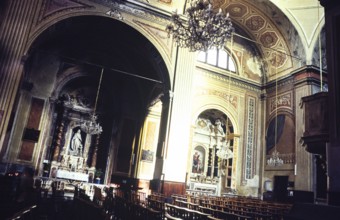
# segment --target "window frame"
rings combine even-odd
[[[207,51],[203,51],[199,52],[197,59],[196,59],[199,63],[211,66],[218,69],[227,71],[231,73],[236,74],[238,73],[238,70],[236,62],[229,50],[228,50],[225,48],[214,48]],[[215,64],[209,63],[208,60],[208,55],[211,50],[217,51],[216,52]],[[219,60],[222,50],[226,55],[226,67],[224,67],[221,65],[219,65]],[[232,65],[234,66],[234,70],[233,70],[229,67]],[[232,62],[232,64],[229,63]],[[203,52],[203,56],[202,54]]]

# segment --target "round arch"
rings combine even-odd
[[[136,30],[151,42],[157,49],[160,53],[162,57],[166,62],[168,67],[171,65],[169,59],[167,59],[168,56],[166,51],[158,41],[156,36],[151,34],[140,26],[136,25],[136,23],[129,15],[123,18],[112,16],[106,11],[110,8],[96,8],[95,10],[86,8],[82,8],[82,9],[78,11],[72,10],[64,10],[54,14],[50,16],[46,19],[41,19],[37,25],[33,28],[29,38],[26,45],[26,49],[24,53],[26,55],[29,51],[31,46],[41,34],[47,30],[52,26],[62,21],[73,17],[88,16],[94,16],[103,17],[117,21],[119,21],[123,23]]]
[[[193,115],[191,124],[194,125],[196,120],[200,114],[206,110],[211,109],[215,109],[220,111],[224,113],[229,119],[232,123],[234,129],[234,133],[239,133],[240,129],[239,124],[237,118],[237,112],[231,104],[227,105],[227,101],[221,98],[219,98],[215,96],[205,96],[195,99],[193,109]],[[227,108],[228,105],[230,108]],[[208,102],[207,100],[209,100],[209,104]]]

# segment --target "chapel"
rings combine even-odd
[[[340,195],[340,79],[338,75],[340,52],[340,2],[333,0],[68,0],[2,0],[0,4],[0,179],[0,210],[4,210],[0,218],[45,219],[134,219],[324,219],[332,219],[330,213],[339,213]]]

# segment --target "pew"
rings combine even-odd
[[[165,218],[168,220],[181,220],[183,219],[172,216],[166,212],[165,214]]]

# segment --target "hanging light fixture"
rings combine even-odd
[[[98,98],[100,90],[103,73],[103,67],[101,73],[100,77],[99,84],[97,91],[93,113],[89,115],[90,120],[85,120],[80,126],[82,131],[88,134],[93,135],[99,134],[103,131],[102,128],[98,122],[97,124],[97,118],[96,111]]]
[[[274,150],[271,155],[269,159],[267,160],[267,164],[270,166],[282,166],[284,163],[284,161],[280,158],[279,153],[277,150],[277,117],[278,115],[277,110],[278,97],[277,74],[277,53],[275,53],[275,78],[276,76],[275,83],[275,125],[274,146]]]
[[[212,0],[191,0],[190,7],[186,11],[187,19],[181,19],[176,10],[171,17],[172,23],[166,26],[169,38],[172,33],[173,38],[177,45],[181,47],[188,48],[191,52],[198,51],[206,51],[212,47],[221,48],[224,44],[231,36],[231,34],[234,30],[229,14],[223,15],[221,7],[218,12],[219,13],[215,13],[210,2]]]
[[[226,143],[217,151],[217,155],[220,159],[225,160],[233,158],[233,152],[230,148],[229,133],[229,120],[227,116],[225,127],[226,125],[226,135],[225,137]],[[230,88],[231,81],[230,70],[229,72],[228,88],[229,100],[227,101],[227,105],[226,106],[228,110],[229,108],[229,106],[231,94],[231,86]],[[233,53],[233,34],[231,34],[230,41],[231,44],[230,45],[231,57]]]

